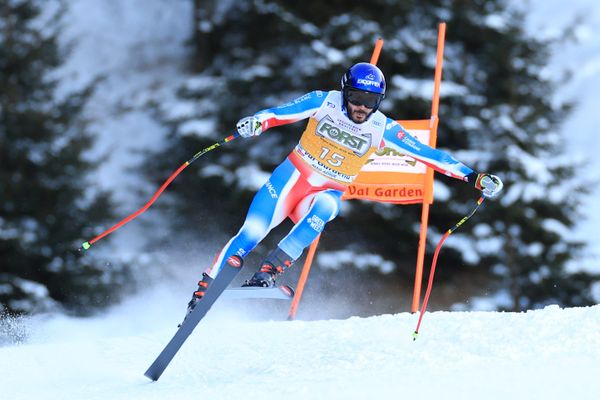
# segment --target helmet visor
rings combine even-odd
[[[346,88],[344,91],[345,99],[350,103],[354,105],[362,105],[368,108],[373,109],[378,107],[383,97],[383,95],[377,93],[369,92],[364,91],[351,88]]]

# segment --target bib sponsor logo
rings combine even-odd
[[[350,176],[339,171],[335,170],[318,160],[310,154],[299,144],[298,144],[295,149],[296,154],[306,162],[311,168],[325,176],[334,180],[341,182],[347,183],[351,183],[355,178],[355,176]]]
[[[350,121],[345,117],[343,118],[337,118],[335,125],[340,128],[345,129],[354,133],[358,133],[361,132],[361,127],[360,127],[355,124],[351,122],[347,122]]]
[[[316,134],[331,140],[349,149],[359,156],[363,155],[368,151],[371,146],[371,134],[361,135],[355,134],[345,131],[334,125],[332,119],[327,116],[317,124]]]

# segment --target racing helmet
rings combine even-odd
[[[344,103],[346,107],[348,102],[357,105],[363,105],[376,111],[385,95],[386,85],[384,76],[380,69],[372,64],[363,62],[356,64],[349,68],[343,76],[341,82],[341,86]]]

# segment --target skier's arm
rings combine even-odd
[[[255,114],[241,119],[237,124],[237,129],[241,136],[245,137],[256,136],[270,128],[295,122],[309,117],[317,111],[327,96],[327,92],[319,91],[312,91],[286,104],[279,106],[259,111]]]
[[[421,143],[409,133],[398,123],[388,118],[384,135],[384,143],[395,150],[416,159],[439,172],[451,177],[462,180],[471,184],[478,189],[481,190],[486,197],[493,197],[501,191],[503,186],[502,181],[497,177],[493,175],[484,173],[478,173],[454,158],[449,154],[441,150],[436,149]]]
[[[385,145],[390,147],[399,152],[414,158],[441,173],[464,181],[468,181],[467,176],[475,172],[472,169],[455,159],[449,154],[441,150],[435,149],[427,145],[420,142],[403,128],[400,124],[388,118],[384,135],[384,139]]]

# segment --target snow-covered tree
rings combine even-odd
[[[585,273],[570,274],[567,268],[575,263],[583,244],[573,239],[573,227],[580,217],[578,207],[585,192],[583,179],[577,179],[576,170],[582,167],[566,154],[565,138],[559,136],[558,129],[571,107],[565,104],[554,104],[552,95],[562,77],[548,76],[545,67],[549,59],[549,44],[525,35],[523,15],[509,9],[501,2],[484,1],[471,9],[453,8],[450,22],[449,45],[447,49],[446,80],[465,88],[463,96],[446,99],[441,107],[442,122],[441,137],[460,144],[466,150],[457,154],[480,171],[492,171],[503,177],[506,190],[498,200],[488,202],[458,246],[465,246],[466,253],[477,254],[468,262],[477,268],[469,269],[478,275],[480,269],[491,276],[485,285],[485,293],[496,293],[499,307],[516,310],[535,308],[548,304],[577,305],[593,304],[590,285],[595,277]],[[437,207],[435,221],[449,223],[444,209]],[[465,201],[448,204],[451,209],[464,210]]]
[[[487,202],[481,211],[448,241],[440,260],[438,281],[454,292],[449,301],[466,301],[473,295],[506,294],[497,306],[513,309],[536,307],[553,301],[565,305],[590,304],[589,275],[569,276],[566,272],[567,263],[575,258],[582,244],[569,239],[581,193],[581,182],[574,180],[574,163],[565,155],[556,131],[568,108],[549,101],[557,80],[544,75],[543,67],[548,59],[548,44],[525,35],[522,15],[500,0],[464,1],[331,1],[283,2],[264,0],[245,0],[233,2],[197,1],[194,72],[181,92],[179,104],[163,104],[160,116],[173,127],[168,148],[160,153],[168,163],[156,163],[152,174],[167,170],[173,158],[185,159],[198,150],[232,133],[239,118],[267,107],[281,104],[308,91],[339,89],[340,76],[353,62],[368,61],[376,38],[386,39],[379,65],[387,76],[388,90],[381,108],[389,117],[400,119],[429,118],[438,22],[448,22],[438,145],[478,171],[498,174],[506,183],[502,198]],[[255,190],[265,181],[268,173],[290,152],[302,132],[303,123],[272,129],[257,139],[235,142],[205,157],[174,185],[176,231],[191,233],[196,239],[213,240],[217,232],[235,233]],[[325,229],[320,252],[342,250],[356,257],[340,258],[338,264],[355,264],[360,255],[373,254],[370,273],[393,261],[398,279],[411,280],[415,264],[420,208],[384,205],[365,202],[347,202],[341,215]],[[473,206],[479,194],[461,182],[437,175],[436,202],[432,208],[429,247]],[[272,248],[278,238],[265,242]]]
[[[111,302],[110,293],[121,287],[127,274],[119,265],[104,265],[92,257],[80,257],[75,250],[84,238],[94,234],[89,228],[105,222],[110,218],[110,204],[107,194],[100,192],[89,192],[85,189],[90,183],[87,173],[95,166],[82,156],[92,143],[92,138],[86,131],[86,122],[82,117],[81,111],[91,89],[60,95],[56,92],[57,82],[51,76],[66,55],[57,44],[60,17],[63,11],[62,3],[19,0],[7,0],[0,4],[0,307],[12,312],[30,312],[47,310],[58,307],[79,312]]]

